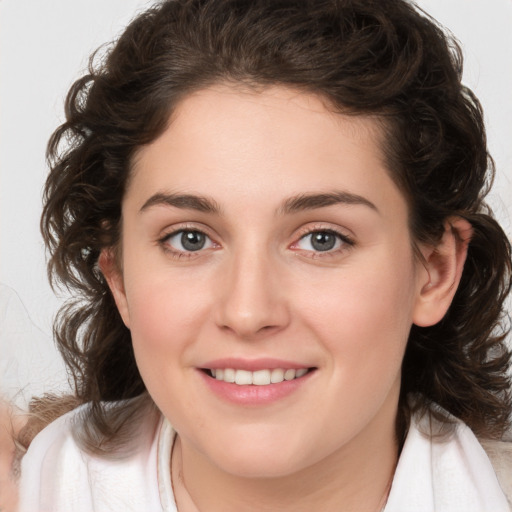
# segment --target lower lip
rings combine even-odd
[[[256,385],[238,385],[213,378],[208,375],[202,370],[198,370],[204,382],[212,392],[224,400],[239,405],[254,406],[271,404],[287,397],[298,391],[301,387],[309,381],[314,371],[310,371],[305,375],[299,378],[274,384],[260,386]]]

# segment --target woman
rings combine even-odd
[[[42,229],[51,252],[51,275],[78,291],[77,301],[63,310],[56,326],[57,340],[75,379],[77,397],[84,405],[55,421],[34,440],[24,460],[20,510],[147,510],[212,511],[249,510],[465,511],[508,510],[505,485],[476,437],[500,439],[508,426],[511,407],[508,352],[499,326],[510,285],[510,244],[483,202],[494,168],[487,152],[480,104],[461,83],[461,52],[433,21],[406,2],[258,0],[252,1],[165,1],[134,20],[103,61],[73,86],[67,100],[67,121],[54,133],[48,149],[52,169],[46,187]]]

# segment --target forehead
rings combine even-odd
[[[360,143],[365,146],[365,153],[371,152],[375,157],[383,161],[383,153],[380,149],[386,138],[383,122],[378,116],[343,113],[328,100],[319,95],[282,86],[262,87],[251,87],[240,84],[218,84],[196,91],[182,98],[176,105],[168,122],[168,129],[149,146],[162,147],[166,144],[168,149],[181,145],[184,149],[200,141],[203,147],[215,146],[223,136],[229,137],[232,143],[247,147],[254,146],[266,136],[267,154],[292,139],[307,141],[306,146],[295,148],[297,152],[313,147],[319,140],[333,142],[333,138],[340,135],[352,139],[352,143]],[[141,158],[145,155],[147,146],[143,146],[134,155],[132,168],[137,171]],[[272,135],[279,135],[270,145]],[[196,146],[196,151],[202,149]]]
[[[383,131],[380,123],[374,118],[335,113],[321,97],[282,87],[274,87],[256,91],[252,89],[219,85],[193,93],[182,100],[175,110],[166,131],[151,144],[140,149],[134,158],[131,188],[136,188],[141,201],[158,191],[183,193],[196,192],[207,195],[215,191],[218,201],[229,200],[234,194],[249,201],[275,198],[276,205],[285,194],[289,196],[311,191],[320,192],[349,188],[351,193],[380,195],[380,199],[386,199],[386,195],[401,196],[389,177],[382,150]]]

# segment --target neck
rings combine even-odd
[[[341,506],[345,512],[380,512],[385,505],[396,466],[398,451],[393,420],[386,428],[380,423],[361,433],[346,446],[319,462],[289,475],[276,478],[244,478],[221,470],[186,442],[178,437],[173,454],[172,466],[173,482],[179,512],[242,512],[299,511],[321,510],[325,512],[338,512]]]

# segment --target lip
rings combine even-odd
[[[239,358],[224,358],[206,362],[199,367],[202,369],[218,369],[231,368],[252,371],[256,371],[266,369],[270,369],[270,370],[278,368],[287,369],[296,369],[311,368],[313,365],[306,365],[302,363],[272,358],[245,359]]]
[[[316,369],[301,377],[288,381],[261,386],[255,385],[239,385],[218,380],[209,375],[204,369],[220,369],[231,368],[252,371],[277,368],[288,369],[315,368],[314,367],[295,362],[268,358],[262,358],[255,360],[251,360],[232,358],[225,358],[208,362],[197,368],[197,372],[208,390],[223,401],[240,406],[253,407],[269,405],[276,403],[300,391],[310,380],[312,376],[316,373]]]

